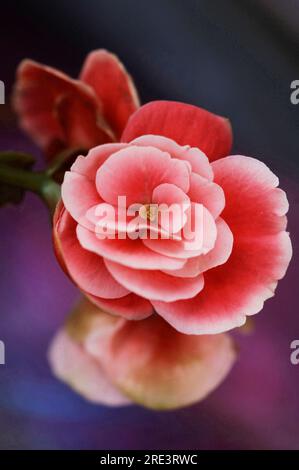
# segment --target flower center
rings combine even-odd
[[[148,220],[152,222],[156,219],[158,212],[158,206],[155,204],[146,204],[142,206],[141,206],[139,210],[139,214],[143,219]]]

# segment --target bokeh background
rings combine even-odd
[[[299,78],[299,2],[287,0],[225,1],[197,0],[50,0],[21,2],[1,2],[0,79],[6,83],[6,104],[0,107],[0,149],[27,150],[39,155],[38,150],[18,128],[8,101],[16,67],[20,60],[27,57],[55,66],[74,76],[78,74],[86,52],[102,46],[118,54],[134,77],[143,102],[156,99],[172,99],[193,103],[230,118],[234,128],[234,152],[255,156],[266,162],[279,177],[290,201],[289,225],[294,247],[294,256],[286,277],[279,285],[276,296],[267,302],[262,313],[255,317],[254,331],[249,335],[235,333],[240,349],[239,360],[225,382],[203,402],[185,409],[169,412],[152,412],[136,406],[112,409],[89,404],[52,376],[46,358],[46,352],[51,338],[78,297],[78,293],[58,267],[52,251],[48,216],[41,202],[32,195],[27,195],[22,206],[0,209],[0,339],[6,343],[6,366],[0,366],[0,449],[299,449],[299,367],[290,363],[290,341],[299,338],[298,282],[299,200],[299,106],[290,104],[290,82]]]

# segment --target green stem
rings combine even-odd
[[[26,190],[30,190],[34,192],[39,192],[41,186],[44,180],[43,174],[39,173],[35,173],[21,169],[20,169],[6,165],[0,165],[0,181],[11,185],[19,187]]]
[[[43,172],[33,172],[7,165],[0,164],[0,182],[8,184],[25,190],[29,190],[40,196],[47,205],[53,215],[53,213],[56,205],[60,197],[60,186],[55,182],[54,182],[50,176]]]

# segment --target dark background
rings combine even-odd
[[[39,156],[38,151],[26,136],[18,131],[9,103],[9,94],[17,65],[23,58],[28,57],[59,68],[76,77],[85,56],[92,49],[103,47],[118,54],[133,76],[143,102],[158,99],[170,99],[193,103],[230,118],[234,132],[234,152],[257,157],[267,163],[280,179],[282,188],[287,191],[290,203],[289,225],[294,247],[294,256],[286,277],[279,285],[276,296],[267,302],[262,313],[254,318],[255,326],[251,335],[236,334],[240,347],[239,361],[223,385],[205,401],[187,409],[165,413],[148,411],[138,407],[112,409],[90,405],[52,377],[46,358],[46,350],[52,336],[62,322],[78,294],[57,265],[51,247],[48,216],[42,204],[33,196],[27,195],[23,205],[0,210],[0,339],[6,343],[6,366],[0,366],[0,448],[189,449],[299,449],[299,367],[290,364],[290,341],[299,338],[298,283],[297,263],[299,222],[298,212],[299,190],[298,176],[299,168],[299,107],[290,103],[290,82],[299,78],[299,2],[295,0],[218,1],[192,0],[119,0],[31,1],[18,4],[1,5],[0,78],[6,85],[6,105],[0,106],[0,149],[28,150]]]

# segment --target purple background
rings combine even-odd
[[[287,191],[290,204],[289,225],[294,247],[294,256],[286,277],[280,283],[275,297],[267,302],[262,312],[254,318],[255,328],[251,335],[235,333],[240,349],[238,362],[224,383],[203,402],[185,409],[171,412],[153,412],[135,406],[117,409],[90,405],[51,376],[45,353],[51,339],[79,294],[58,267],[52,251],[48,214],[37,197],[27,194],[23,205],[0,209],[0,249],[1,271],[0,298],[0,339],[6,343],[6,366],[0,366],[0,448],[5,449],[241,449],[299,449],[299,367],[290,364],[290,341],[299,339],[298,284],[298,267],[297,260],[299,233],[298,205],[299,197],[298,129],[299,123],[299,108],[290,104],[290,82],[298,78],[298,38],[299,15],[296,1],[277,2],[259,1],[244,2],[172,1],[84,1],[71,2],[62,1],[43,2],[27,1],[25,6],[16,8],[12,5],[2,12],[0,51],[1,62],[0,79],[5,81],[7,104],[0,107],[0,149],[28,150],[38,156],[38,149],[17,129],[8,101],[16,66],[21,59],[27,56],[58,67],[75,76],[87,52],[93,48],[104,47],[117,53],[128,67],[135,79],[143,101],[164,98],[194,103],[231,118],[235,135],[234,151],[258,157],[267,163],[280,178],[282,188]]]

